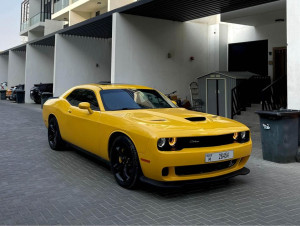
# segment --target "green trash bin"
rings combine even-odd
[[[0,90],[0,99],[2,100],[6,100],[6,90]]]
[[[49,99],[53,97],[53,93],[47,92],[43,92],[41,95],[41,107],[43,110],[43,106],[45,102]]]
[[[15,91],[16,93],[16,103],[20,104],[25,103],[25,91],[23,90],[17,90]]]
[[[295,162],[299,154],[298,152],[299,136],[299,121],[300,111],[296,110],[285,110],[271,111],[259,111],[255,112],[260,116],[260,121],[261,139],[262,145],[263,159],[266,160],[278,163],[286,163]]]

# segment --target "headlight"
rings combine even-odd
[[[173,147],[176,145],[177,139],[178,138],[170,138],[168,139],[169,141],[169,145]]]
[[[166,142],[166,138],[160,138],[157,143],[158,148],[161,149],[165,146]]]
[[[233,139],[238,142],[241,143],[245,143],[249,141],[250,139],[250,132],[248,131],[244,131],[242,132],[234,133],[233,135]]]
[[[234,132],[233,139],[236,140],[237,140],[239,135],[240,134],[236,132],[235,134]]]
[[[243,141],[246,137],[246,132],[245,131],[240,133],[241,134],[241,138]]]
[[[177,150],[176,146],[177,140],[178,139],[174,137],[172,138],[162,138],[158,139],[157,144],[158,149],[162,151],[173,151]]]

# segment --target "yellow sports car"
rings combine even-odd
[[[161,93],[149,87],[134,85],[105,84],[95,84],[83,85],[72,88],[58,98],[48,100],[43,106],[43,119],[48,131],[48,138],[50,147],[55,150],[61,150],[65,142],[78,148],[89,152],[109,162],[113,173],[118,184],[126,188],[134,188],[141,181],[160,186],[174,186],[198,182],[225,179],[239,175],[246,175],[250,170],[244,167],[251,153],[252,145],[249,129],[243,124],[226,118],[179,108],[169,99]]]

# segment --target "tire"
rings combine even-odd
[[[52,150],[60,150],[63,148],[64,144],[64,143],[61,137],[59,129],[59,126],[55,117],[51,117],[49,121],[48,132],[48,138],[49,146],[50,146]]]
[[[36,104],[41,104],[41,100],[35,98],[34,101]]]
[[[132,189],[136,188],[139,182],[139,177],[141,172],[138,155],[135,147],[132,141],[126,136],[118,136],[114,141],[111,148],[110,153],[111,170],[118,184],[123,187],[127,189]]]

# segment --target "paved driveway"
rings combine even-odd
[[[178,225],[199,224],[216,224],[220,225],[247,224],[251,225],[258,224],[276,225],[300,224],[300,163],[276,164],[262,160],[260,146],[257,117],[252,113],[247,111],[246,117],[238,119],[250,125],[253,132],[254,144],[253,154],[247,166],[251,169],[250,175],[237,177],[226,183],[219,183],[182,189],[163,190],[144,185],[139,190],[131,191],[123,189],[116,184],[112,175],[106,166],[74,150],[67,150],[60,152],[54,152],[48,147],[46,129],[43,123],[39,106],[33,105],[20,105],[0,100],[0,224],[103,224],[108,225],[115,224],[119,225],[126,224],[174,224]]]

